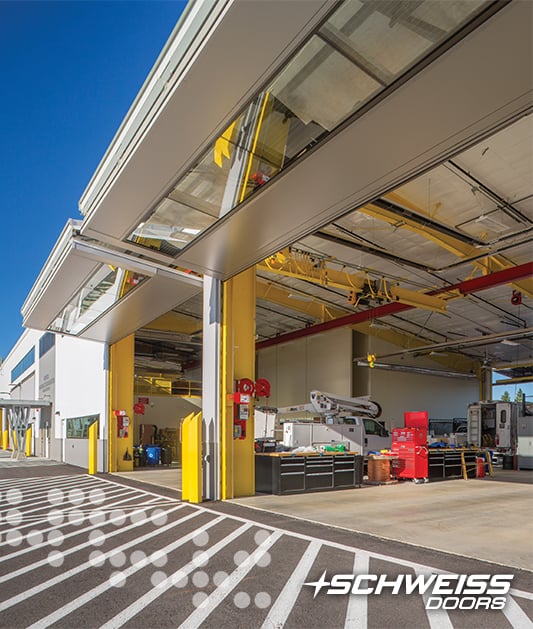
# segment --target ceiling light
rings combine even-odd
[[[502,341],[501,339],[501,344],[504,344],[510,346],[518,346],[519,344],[518,342],[507,339],[503,339]]]
[[[429,354],[429,356],[448,356],[448,354],[444,352],[435,351],[431,351]]]
[[[306,302],[310,302],[314,300],[310,297],[305,295],[289,293],[288,298],[302,301]]]
[[[505,231],[510,229],[510,227],[488,215],[483,214],[476,218],[474,222],[478,223],[481,222],[485,223],[492,227],[496,231]]]
[[[182,232],[190,235],[195,235],[199,234],[201,230],[200,229],[192,228],[184,228],[183,227]]]
[[[379,329],[388,329],[388,326],[384,324],[373,321],[372,321],[369,326],[370,328]]]

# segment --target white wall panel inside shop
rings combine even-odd
[[[465,380],[454,378],[389,371],[374,369],[371,374],[371,396],[382,406],[383,412],[381,420],[385,420],[388,427],[404,425],[403,413],[407,411],[427,411],[430,419],[443,419],[466,418],[468,404],[476,401],[479,395],[479,385],[477,380]]]
[[[270,406],[284,406],[309,402],[309,392],[314,389],[347,396],[352,395],[352,367],[354,358],[366,353],[369,339],[364,347],[356,344],[352,354],[352,329],[340,329],[260,350],[257,355],[257,377],[266,377],[272,384],[272,396],[269,401]],[[366,368],[356,368],[355,377],[361,381],[356,383],[357,395],[369,395],[383,407],[382,419],[388,427],[403,426],[403,412],[417,410],[428,411],[430,418],[437,419],[465,418],[468,404],[477,400],[479,393],[478,379],[463,379]],[[370,351],[380,354],[398,351],[398,347],[372,337],[370,341]],[[409,362],[428,368],[437,366],[430,359],[410,358]]]
[[[436,375],[415,373],[364,367],[355,369],[359,378],[364,372],[369,372],[367,393],[382,406],[383,411],[382,418],[388,427],[395,426],[403,426],[403,413],[407,411],[427,411],[430,419],[442,419],[465,418],[468,404],[477,400],[479,395],[479,381],[475,378],[448,377]],[[417,367],[434,370],[446,370],[445,366],[437,363],[428,357],[407,355],[403,358],[398,357],[380,360],[379,356],[385,356],[402,350],[396,346],[374,337],[368,338],[366,347],[356,342],[354,348],[355,358],[361,358],[367,351],[378,356],[378,362],[395,363],[399,369]],[[360,340],[364,335],[355,335]]]
[[[350,329],[338,329],[326,333],[307,337],[258,351],[256,377],[266,378],[271,382],[272,394],[268,404],[272,406],[284,406],[309,402],[309,392],[315,389],[346,396],[351,395],[352,361],[352,333]],[[261,405],[265,402],[260,400]]]

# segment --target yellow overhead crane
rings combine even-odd
[[[362,298],[378,299],[390,302],[398,302],[415,307],[442,313],[446,312],[446,299],[403,288],[383,278],[372,280],[369,275],[348,273],[347,271],[332,269],[325,260],[316,260],[309,254],[305,252],[297,252],[291,249],[286,249],[273,255],[257,265],[258,269],[316,283],[325,286],[335,287],[349,292],[348,302],[356,306]]]

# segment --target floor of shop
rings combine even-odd
[[[115,475],[159,486],[170,488],[181,492],[182,482],[182,471],[180,466],[173,464],[170,466],[150,466],[135,468],[130,472],[116,472]]]
[[[529,570],[533,568],[533,471],[518,471],[495,468],[493,477],[466,480],[460,479],[420,484],[405,482],[388,485],[365,485],[361,488],[280,496],[264,495],[235,499],[231,502],[255,509],[297,518],[409,544],[488,561],[507,566]],[[143,468],[117,475],[160,486],[181,490],[181,468]]]

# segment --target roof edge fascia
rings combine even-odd
[[[179,81],[187,66],[194,58],[208,36],[235,0],[190,0],[125,117],[81,197],[79,203],[80,212],[85,216],[90,215],[107,189],[110,180],[114,179],[141,140],[148,127],[171,95],[175,83]]]
[[[25,300],[21,308],[22,318],[26,318],[36,302],[40,299],[47,287],[53,279],[55,272],[69,252],[73,238],[79,231],[82,221],[74,219],[68,219],[62,231]]]

